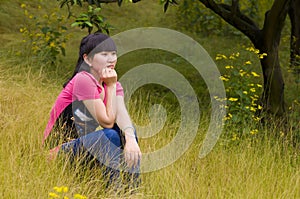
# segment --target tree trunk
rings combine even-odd
[[[268,45],[274,43],[269,41],[265,41],[262,47],[267,54],[267,57],[261,60],[261,64],[263,73],[264,87],[263,93],[261,97],[261,101],[265,112],[273,114],[277,116],[281,116],[285,113],[284,96],[284,82],[280,66],[278,52],[278,45]]]
[[[242,13],[241,12],[239,6],[239,0],[233,0],[231,5],[221,3],[217,3],[213,0],[198,0],[225,20],[227,22],[239,30],[249,38],[255,47],[260,50],[260,53],[265,53],[268,55],[263,59],[261,61],[261,65],[263,73],[264,83],[264,90],[261,99],[263,106],[263,111],[279,116],[283,115],[285,111],[284,102],[284,83],[279,61],[278,50],[281,34],[290,3],[291,0],[275,0],[270,10],[266,12],[263,30],[259,29],[257,24],[251,19]]]
[[[291,24],[291,29],[290,48],[290,65],[293,70],[298,74],[300,74],[300,1],[298,0],[292,0],[291,3],[290,8],[288,13],[290,18]]]
[[[278,116],[282,116],[285,112],[284,93],[284,82],[279,61],[278,49],[280,42],[281,34],[288,11],[290,5],[289,0],[276,0],[271,8],[265,15],[264,27],[261,31],[261,41],[258,43],[254,43],[255,47],[259,49],[261,53],[265,53],[268,55],[261,60],[261,64],[263,73],[264,83],[264,89],[263,94],[261,99],[264,107],[264,110],[268,112]]]

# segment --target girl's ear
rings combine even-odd
[[[85,55],[84,53],[83,57],[84,61],[89,65],[91,65],[91,63],[89,58],[86,53]]]

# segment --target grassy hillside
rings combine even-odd
[[[24,53],[25,47],[20,29],[24,24],[24,10],[19,6],[23,3],[36,7],[39,3],[43,9],[37,11],[42,14],[57,6],[55,1],[44,1],[40,0],[26,1],[8,1],[0,0],[0,40],[2,45],[0,49],[0,133],[1,137],[0,146],[0,198],[24,199],[33,198],[49,198],[49,193],[53,192],[60,194],[52,188],[65,186],[69,188],[66,194],[69,198],[74,198],[77,193],[92,199],[101,198],[115,198],[112,193],[103,189],[104,185],[99,170],[82,171],[80,167],[70,170],[68,164],[62,160],[47,162],[47,151],[41,147],[41,138],[49,116],[49,112],[63,83],[70,75],[77,59],[78,45],[81,38],[87,32],[67,26],[72,34],[66,45],[67,53],[55,66],[42,62],[36,57],[20,56],[19,52]],[[121,57],[118,64],[119,77],[132,67],[145,63],[159,62],[171,66],[184,75],[197,92],[200,103],[201,115],[200,125],[196,137],[186,152],[175,162],[159,170],[142,174],[142,182],[141,189],[134,195],[121,195],[120,198],[225,198],[300,198],[300,159],[299,144],[293,142],[295,136],[299,135],[299,121],[296,117],[291,122],[291,128],[283,130],[277,128],[276,123],[271,121],[256,134],[242,137],[231,137],[233,132],[242,132],[249,133],[249,128],[256,125],[248,121],[248,126],[243,126],[233,123],[227,127],[218,143],[211,153],[204,158],[199,159],[199,152],[210,121],[210,100],[206,86],[199,74],[195,74],[192,67],[182,60],[171,53],[152,50],[144,50]],[[140,144],[143,152],[150,152],[160,148],[172,141],[180,124],[179,116],[180,112],[176,98],[162,87],[146,87],[137,92],[130,105],[130,113],[136,124],[147,124],[149,120],[149,106],[153,104],[162,104],[168,112],[168,120],[161,131],[150,138],[141,139]],[[161,5],[157,4],[157,0],[144,0],[140,3],[134,4],[124,4],[121,8],[111,4],[103,6],[103,15],[109,17],[110,23],[116,27],[111,33],[112,35],[128,29],[149,26],[156,26],[177,29],[181,28],[176,26],[175,7],[164,15]],[[245,60],[252,60],[251,69],[259,72],[258,61],[254,55],[242,49],[249,44],[245,39],[232,37],[222,38],[214,36],[206,38],[202,38],[192,33],[186,33],[199,42],[214,59],[217,54],[229,55],[240,51],[242,59],[231,62],[236,66],[243,65]],[[293,76],[287,72],[287,67],[282,67],[286,76],[287,100],[289,107],[299,94],[299,88],[293,86]],[[222,73],[226,72],[225,66],[226,62],[221,60],[217,63]],[[295,102],[290,110],[298,114],[299,106]],[[281,53],[282,58],[288,57],[288,53]],[[279,136],[274,138],[273,132],[278,132]],[[287,51],[283,45],[283,52]],[[283,60],[283,66],[287,63]]]

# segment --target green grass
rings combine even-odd
[[[86,33],[74,28],[74,35],[67,45],[67,56],[62,58],[62,62],[55,67],[49,66],[29,58],[23,58],[15,55],[16,51],[23,50],[19,43],[22,39],[19,29],[22,19],[18,1],[11,2],[1,1],[0,40],[3,45],[0,51],[0,133],[1,137],[0,146],[0,198],[24,199],[33,198],[47,198],[54,186],[65,186],[69,187],[68,197],[77,193],[93,198],[112,198],[111,193],[105,191],[99,170],[79,171],[81,167],[75,168],[75,173],[64,161],[50,162],[46,161],[47,151],[41,147],[43,132],[49,116],[49,112],[60,90],[62,84],[71,74],[77,58],[77,51],[80,38]],[[200,126],[196,138],[186,152],[175,162],[159,170],[142,174],[142,185],[138,193],[134,196],[122,195],[121,198],[253,198],[300,198],[300,174],[299,143],[292,145],[293,139],[299,132],[299,120],[295,119],[291,121],[291,127],[283,132],[287,137],[274,137],[273,132],[280,131],[272,121],[256,135],[251,137],[245,136],[236,141],[232,141],[225,135],[248,127],[232,125],[226,130],[214,149],[205,158],[199,159],[199,153],[209,122],[209,97],[204,84],[199,75],[190,72],[192,68],[182,60],[173,63],[174,55],[165,52],[144,50],[124,56],[119,61],[119,75],[123,74],[133,66],[156,61],[159,54],[162,62],[175,68],[191,82],[198,95],[202,112]],[[149,120],[148,113],[150,104],[162,104],[168,112],[168,120],[160,133],[150,138],[140,140],[140,145],[143,152],[151,152],[164,146],[173,139],[180,122],[178,118],[180,111],[173,95],[166,92],[161,93],[161,87],[155,87],[155,95],[147,90],[153,87],[146,87],[137,92],[131,102],[129,109],[134,121],[139,124],[147,124]],[[116,27],[112,34],[125,30],[142,26],[156,26],[174,28],[176,23],[173,11],[163,14],[161,5],[155,4],[155,0],[147,1],[132,5],[125,5],[120,8],[115,5],[105,5],[102,9]],[[201,38],[191,33],[187,33],[198,41],[209,53],[213,58],[218,53],[229,54],[242,51],[242,46],[248,42],[237,38],[221,38],[217,37]],[[287,101],[291,102],[300,93],[292,84],[293,78],[287,78]],[[254,70],[260,70],[252,54],[245,54],[244,58],[253,61]],[[222,72],[223,63],[219,61],[219,67]],[[27,1],[33,4],[35,1]],[[43,1],[43,5],[49,4]]]

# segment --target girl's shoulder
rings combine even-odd
[[[97,85],[99,85],[98,81],[97,81],[91,73],[84,71],[82,71],[78,73],[74,76],[73,81],[79,81],[83,83],[86,82],[90,82],[90,83],[92,82],[96,84]]]

